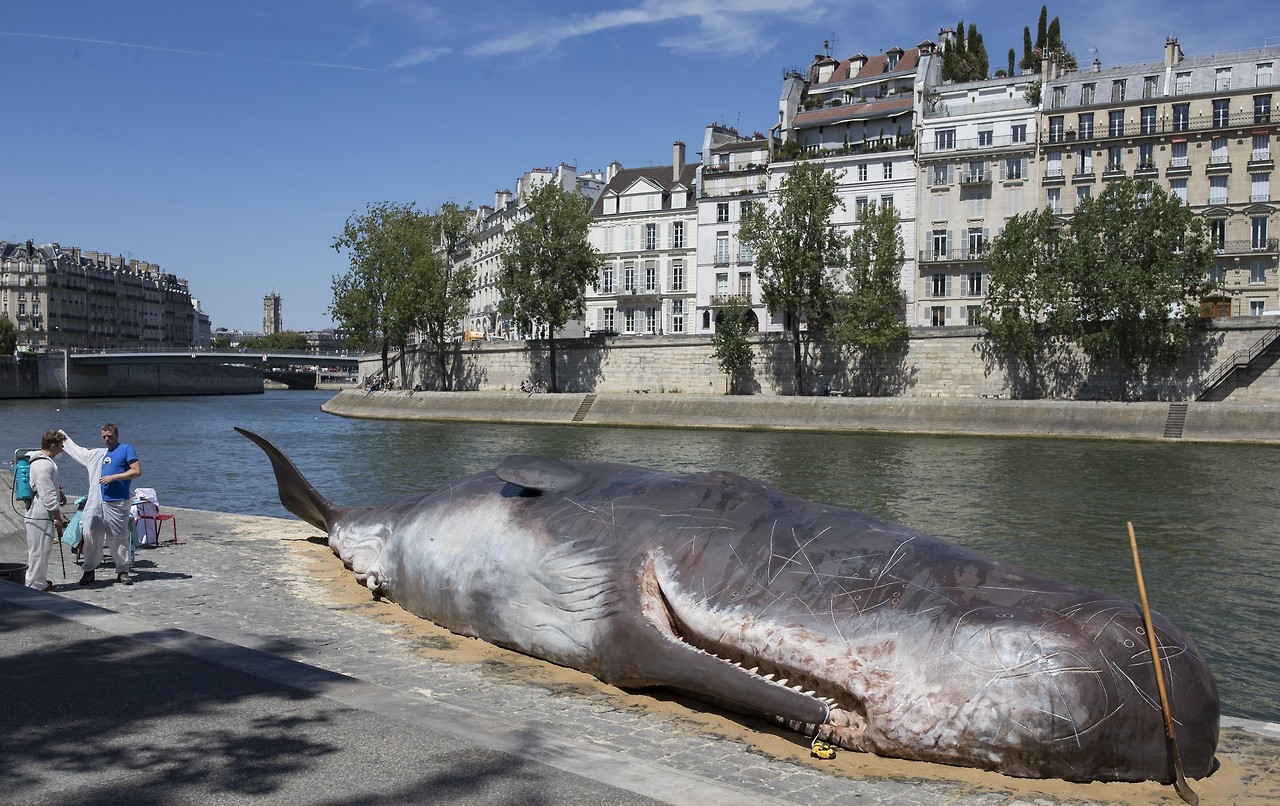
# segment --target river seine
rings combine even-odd
[[[1169,617],[1195,638],[1216,672],[1225,714],[1280,722],[1280,595],[1280,447],[1233,445],[939,437],[875,434],[804,434],[583,427],[424,423],[344,419],[320,412],[329,392],[280,392],[251,396],[23,401],[0,401],[0,446],[7,461],[15,448],[36,447],[44,429],[61,426],[83,445],[99,445],[98,426],[112,420],[139,454],[145,474],[137,486],[155,487],[164,506],[285,517],[266,458],[258,448],[231,430],[235,424],[261,433],[284,449],[318,490],[339,505],[371,504],[432,489],[452,479],[492,467],[511,453],[531,453],[566,459],[619,461],[678,471],[724,469],[756,477],[803,497],[868,511],[1045,574],[1138,599],[1125,523],[1135,523],[1151,606]],[[59,462],[68,494],[84,491],[84,473],[71,462]]]

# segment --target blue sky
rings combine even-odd
[[[707,123],[728,123],[750,133],[773,123],[784,70],[805,66],[833,35],[835,57],[913,45],[962,20],[978,24],[995,69],[1011,46],[1021,55],[1022,27],[1036,25],[1040,4],[999,0],[924,3],[793,0],[627,0],[620,2],[353,0],[8,0],[0,22],[6,119],[1,140],[0,239],[50,241],[149,260],[186,279],[217,327],[260,330],[263,294],[282,294],[285,328],[302,330],[329,326],[330,278],[347,267],[330,243],[349,215],[376,201],[414,202],[432,210],[444,202],[485,204],[527,169],[566,162],[588,171],[617,160],[627,167],[670,163],[672,141],[685,140],[693,161]],[[1095,2],[1049,3],[1050,16],[1061,16],[1064,40],[1083,62],[1125,63],[1160,58],[1165,36],[1177,35],[1188,55],[1280,43],[1280,3],[1223,1],[1207,4],[1187,0]]]

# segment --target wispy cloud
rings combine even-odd
[[[697,26],[695,30],[659,39],[659,44],[670,49],[691,52],[715,52],[728,55],[758,51],[771,42],[766,33],[772,19],[794,19],[818,15],[826,5],[816,0],[642,0],[634,7],[555,19],[528,24],[520,31],[479,42],[468,51],[473,55],[494,56],[525,52],[550,52],[562,43],[577,38],[620,29],[686,22]]]
[[[413,51],[392,63],[392,68],[403,68],[433,61],[452,52],[447,48],[424,47]]]
[[[231,54],[180,48],[149,45],[84,37],[20,32],[0,32],[0,37],[22,38],[95,45],[147,51],[165,53],[215,58],[236,59],[241,58]],[[365,67],[333,63],[295,60],[262,59],[263,62],[288,65],[369,72],[377,72],[376,68]]]

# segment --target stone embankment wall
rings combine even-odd
[[[1157,402],[1123,403],[1075,401],[1030,401],[928,398],[862,398],[664,394],[529,394],[518,392],[424,392],[347,390],[339,393],[322,407],[328,413],[361,418],[493,422],[537,424],[749,429],[753,430],[864,431],[973,435],[1156,440],[1165,439],[1172,404]],[[1187,407],[1185,424],[1176,438],[1185,441],[1280,443],[1280,403],[1191,403]]]
[[[21,359],[0,359],[0,399],[31,398],[157,396],[227,394],[260,394],[263,390],[262,371],[256,368],[200,364],[120,364],[83,366],[67,362],[62,353],[50,353]]]
[[[806,383],[813,394],[829,383],[835,390],[859,396],[923,398],[1046,398],[1064,400],[1186,400],[1194,394],[1197,384],[1218,366],[1280,325],[1273,317],[1247,317],[1217,321],[1176,370],[1139,378],[1125,377],[1122,372],[1092,369],[1070,345],[1054,348],[1034,370],[1039,380],[1032,384],[1032,370],[993,354],[980,328],[917,328],[903,349],[872,362],[852,363],[821,343],[811,348]],[[636,336],[559,340],[556,345],[557,382],[561,392],[622,392],[724,394],[730,381],[717,367],[708,336]],[[448,355],[453,390],[514,391],[528,378],[550,381],[549,352],[544,342],[497,342],[459,343]],[[794,395],[793,347],[785,334],[765,334],[753,338],[755,356],[751,369],[736,381],[736,392],[765,396]],[[1279,341],[1247,370],[1235,373],[1219,389],[1218,399],[1232,402],[1280,402],[1280,345]],[[406,356],[409,388],[418,383],[425,389],[441,389],[437,353],[411,350]],[[360,362],[362,378],[378,372],[381,364],[374,358]]]

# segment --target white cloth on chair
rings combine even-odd
[[[137,488],[131,508],[131,514],[135,523],[135,544],[140,546],[145,545],[158,545],[158,526],[153,517],[159,513],[158,502],[156,492],[153,488]]]

